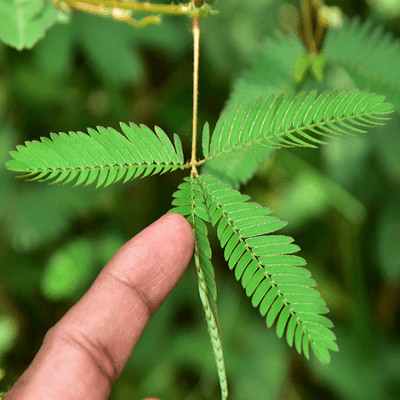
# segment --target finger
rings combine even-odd
[[[6,400],[46,399],[106,399],[111,389],[111,382],[119,376],[136,343],[149,319],[179,280],[192,257],[194,242],[193,233],[189,224],[183,217],[177,214],[167,214],[155,222],[124,245],[107,264],[86,294],[82,298],[46,335],[43,345],[32,363],[6,397]]]

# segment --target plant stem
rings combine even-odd
[[[323,37],[325,30],[325,25],[321,22],[320,18],[317,18],[317,23],[315,35],[314,40],[315,45],[317,52],[320,47]]]
[[[176,5],[172,4],[168,5],[160,4],[152,4],[148,2],[141,3],[128,1],[110,0],[54,0],[55,4],[61,1],[69,5],[70,7],[75,8],[82,9],[82,4],[86,4],[96,6],[100,8],[104,8],[127,9],[140,12],[148,12],[165,14],[174,15],[182,15],[189,14],[193,11],[189,4],[184,4]]]
[[[197,124],[198,102],[198,83],[199,61],[199,51],[200,29],[198,17],[197,15],[192,18],[193,24],[194,52],[193,82],[193,114],[192,137],[192,145],[191,164],[194,168],[196,161],[196,151],[197,129]]]
[[[301,2],[302,18],[304,30],[304,34],[306,45],[312,55],[316,53],[316,47],[314,37],[312,24],[311,17],[310,0],[302,0]]]
[[[144,26],[152,24],[158,24],[161,20],[161,15],[183,15],[194,16],[198,15],[205,16],[219,13],[211,9],[211,6],[205,5],[201,8],[197,8],[192,1],[188,3],[176,5],[174,4],[167,5],[163,4],[153,4],[149,2],[140,2],[129,0],[124,1],[116,0],[49,0],[65,11],[69,12],[74,9],[90,13],[112,17],[117,20],[128,22],[135,26]],[[144,17],[139,20],[132,19],[132,14],[136,12],[152,13],[156,15]]]

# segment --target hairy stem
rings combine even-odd
[[[192,20],[193,22],[194,51],[194,56],[193,79],[193,106],[192,145],[191,164],[194,166],[196,162],[196,151],[197,129],[197,124],[198,102],[198,82],[199,60],[199,51],[200,29],[198,16],[194,16]]]

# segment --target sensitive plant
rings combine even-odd
[[[308,359],[311,350],[322,363],[330,363],[330,351],[338,351],[332,322],[324,315],[329,311],[325,302],[314,288],[316,284],[308,270],[304,268],[305,261],[295,254],[300,250],[292,238],[276,233],[287,224],[271,215],[272,210],[250,201],[249,197],[235,189],[253,176],[260,162],[277,149],[284,147],[314,147],[326,143],[323,139],[365,132],[366,128],[382,125],[393,108],[384,96],[358,89],[348,91],[328,90],[319,94],[315,91],[297,91],[296,86],[310,69],[316,80],[321,78],[330,53],[328,45],[326,57],[318,39],[322,34],[305,29],[304,41],[306,45],[297,57],[296,66],[291,72],[292,92],[287,94],[268,94],[264,97],[236,102],[234,92],[228,106],[212,130],[207,122],[203,127],[201,141],[203,158],[197,158],[197,102],[199,61],[200,17],[215,13],[207,2],[197,1],[186,5],[174,6],[152,6],[147,11],[142,3],[123,3],[120,8],[87,3],[64,2],[60,5],[108,16],[136,26],[159,22],[159,16],[135,20],[131,9],[168,14],[183,14],[191,17],[194,42],[193,116],[191,158],[186,162],[179,136],[174,134],[173,141],[159,126],[152,130],[146,126],[133,123],[121,124],[121,131],[105,127],[89,128],[88,133],[78,132],[51,134],[49,138],[28,142],[11,152],[12,159],[5,166],[32,180],[62,184],[69,183],[102,186],[107,186],[119,181],[126,182],[139,177],[187,169],[191,172],[179,186],[174,195],[172,212],[177,212],[186,217],[191,224],[195,238],[194,256],[201,302],[204,310],[216,363],[223,399],[228,398],[228,391],[217,308],[217,293],[208,234],[210,226],[215,227],[225,259],[254,307],[258,307],[269,328],[275,323],[278,337],[286,336],[287,343]],[[391,85],[380,85],[381,92],[395,102],[383,88],[389,87],[396,92]],[[346,57],[339,54],[330,61],[339,63]],[[349,66],[357,73],[357,65],[362,63],[355,62]],[[246,85],[242,85],[241,92],[246,100]],[[364,67],[359,74],[369,76]],[[368,34],[360,35],[361,39],[368,40]],[[378,70],[374,81],[380,81]],[[341,46],[335,52],[345,52]],[[43,21],[42,34],[47,25]],[[230,167],[236,165],[234,175]]]

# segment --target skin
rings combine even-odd
[[[178,214],[171,213],[165,215],[145,229],[120,248],[103,269],[91,287],[78,303],[72,307],[58,323],[47,332],[42,345],[34,360],[5,397],[5,400],[82,400],[102,400],[108,398],[114,381],[119,377],[139,338],[148,321],[177,283],[184,272],[193,254],[194,240],[192,229],[186,219]]]

